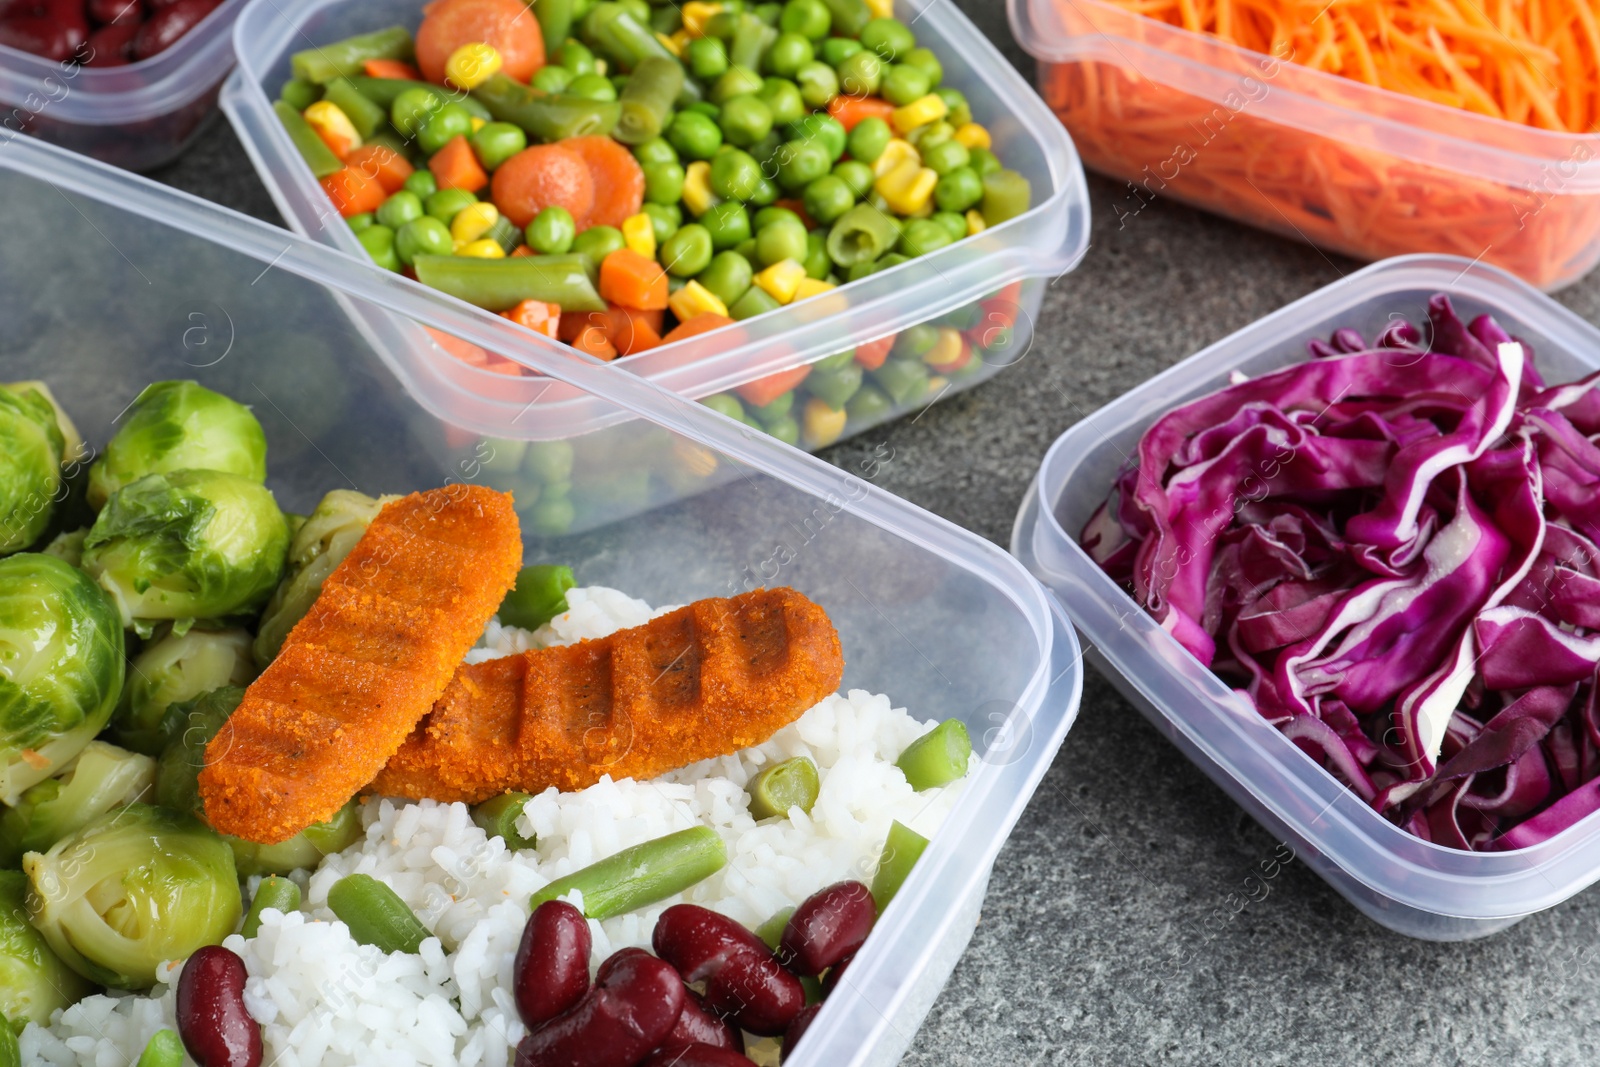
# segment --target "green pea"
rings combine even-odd
[[[943,70],[941,62],[933,51],[925,47],[915,47],[897,59],[899,63],[920,69],[928,78],[930,91],[936,88],[942,80]]]
[[[880,92],[883,97],[897,106],[904,106],[927,94],[930,88],[930,83],[926,74],[918,68],[903,64],[895,64],[888,67],[883,73],[880,83]]]
[[[574,78],[573,73],[564,67],[556,64],[551,64],[543,67],[531,78],[531,85],[544,92],[553,94],[563,92]]]
[[[782,306],[778,301],[758,286],[752,285],[740,299],[730,306],[729,311],[731,317],[740,321],[778,309]]]
[[[847,146],[848,134],[843,125],[829,115],[816,113],[804,116],[789,127],[788,134],[791,140],[801,140],[814,139],[820,140],[828,149],[830,165],[841,158]]]
[[[922,153],[922,164],[942,176],[954,170],[968,165],[970,158],[968,149],[959,142],[952,139],[934,145]]]
[[[787,208],[771,207],[766,207],[755,213],[753,220],[753,226],[756,231],[763,229],[780,220],[788,220],[803,226],[803,221],[797,213]]]
[[[463,105],[452,102],[444,105],[417,133],[417,142],[422,151],[430,155],[437,152],[456,137],[469,135],[472,131],[472,116]]]
[[[452,188],[439,190],[425,198],[424,203],[426,214],[448,226],[458,212],[464,208],[478,202],[478,197],[470,191]],[[446,252],[440,254],[448,254],[448,246]]]
[[[816,179],[806,186],[802,199],[807,214],[818,223],[829,225],[853,206],[856,199],[855,195],[845,182],[829,173]]]
[[[415,194],[402,189],[388,197],[376,212],[376,221],[389,228],[395,230],[424,214],[422,199]]]
[[[825,280],[832,271],[833,265],[826,248],[826,235],[821,231],[815,231],[808,234],[806,256],[803,262],[808,277],[818,280]]]
[[[814,59],[813,47],[810,39],[799,33],[780,33],[770,46],[764,57],[765,68],[772,74],[787,78],[792,77],[804,65]]]
[[[872,374],[875,384],[889,396],[897,406],[903,406],[920,397],[924,393],[929,373],[927,366],[919,360],[890,359]]]
[[[774,126],[785,126],[797,121],[807,114],[807,108],[798,86],[790,79],[779,77],[768,77],[764,82],[759,97],[766,103],[772,114]]]
[[[681,199],[685,178],[684,168],[676,162],[653,163],[642,168],[645,179],[645,201],[657,204],[675,204]]]
[[[764,428],[768,434],[786,444],[793,446],[798,445],[801,435],[801,428],[799,422],[791,415],[786,415],[764,424]]]
[[[870,117],[859,121],[849,133],[848,144],[848,152],[852,158],[866,164],[874,162],[882,153],[893,136],[893,132],[886,121],[877,117]]]
[[[967,222],[963,214],[945,211],[939,211],[932,216],[930,220],[945,228],[950,237],[952,242],[964,239],[968,234]]]
[[[401,265],[395,249],[395,231],[387,225],[375,224],[358,233],[357,238],[375,264],[383,268],[399,272]]]
[[[440,96],[430,89],[414,88],[405,90],[395,97],[390,109],[391,122],[402,135],[409,138],[415,137],[425,124],[440,111]]]
[[[564,208],[552,205],[543,209],[529,223],[525,231],[525,237],[528,244],[536,252],[542,254],[562,254],[571,250],[576,234],[575,222],[571,214]]]
[[[655,238],[658,246],[669,238],[682,224],[682,211],[678,204],[664,204],[648,202],[642,206],[642,212],[650,217]]]
[[[887,394],[875,386],[868,384],[861,387],[850,399],[846,406],[848,416],[851,423],[869,423],[878,421],[889,416],[894,410],[894,403]]]
[[[782,4],[775,2],[756,4],[752,10],[762,22],[770,26],[776,26],[781,16]]]
[[[360,233],[378,223],[374,213],[369,212],[347,218],[346,222],[352,232]]]
[[[836,69],[850,56],[863,50],[861,43],[854,38],[842,37],[830,37],[823,41],[820,47],[820,55],[823,61]]]
[[[723,133],[716,122],[702,114],[691,112],[680,112],[673,117],[667,128],[666,139],[682,157],[692,160],[710,159],[723,142]]]
[[[793,75],[803,102],[809,108],[822,109],[838,94],[839,88],[838,78],[832,67],[822,62],[814,61],[803,66]]]
[[[791,389],[781,394],[769,404],[757,408],[753,411],[757,421],[766,424],[785,417],[791,414],[796,400],[796,392]]]
[[[934,201],[939,210],[945,212],[964,212],[978,204],[982,197],[982,180],[971,165],[958,167],[945,173],[940,179],[934,190]]]
[[[584,255],[596,265],[612,252],[625,247],[626,241],[620,230],[610,226],[592,226],[575,236],[570,251]]]
[[[772,204],[779,198],[779,190],[776,184],[764,177],[751,196],[749,202],[759,208],[763,208]]]
[[[751,287],[754,271],[749,261],[734,251],[721,251],[714,256],[709,264],[696,280],[725,304],[731,306]]]
[[[827,147],[819,138],[788,142],[781,148],[777,156],[777,180],[785,190],[797,192],[819,178],[829,173],[831,162]]]
[[[919,359],[934,348],[939,338],[938,329],[927,323],[919,323],[900,332],[895,339],[891,352],[893,357],[899,359]]]
[[[881,59],[873,52],[862,50],[846,57],[836,68],[842,92],[852,96],[871,96],[877,94],[884,65]]]
[[[743,204],[736,201],[726,201],[712,206],[698,221],[710,234],[714,248],[719,251],[733,248],[751,238],[750,218]]]
[[[687,112],[692,112],[703,115],[715,121],[720,118],[721,109],[716,105],[704,100],[699,100],[682,109]]]
[[[702,398],[700,402],[705,406],[716,412],[725,416],[742,422],[745,417],[744,409],[740,400],[735,395],[723,393],[709,396]]]
[[[643,167],[661,163],[680,163],[678,151],[663,137],[656,137],[637,145],[633,149],[634,158]]]
[[[953,238],[943,225],[928,219],[916,219],[908,222],[902,232],[898,248],[906,255],[914,257],[938,250],[951,243]]]
[[[746,201],[754,193],[762,178],[761,168],[750,154],[734,147],[718,153],[712,160],[709,180],[712,191],[724,199]]]
[[[956,128],[949,123],[941,120],[918,127],[907,135],[907,140],[921,152],[932,148],[953,138]]]
[[[787,259],[801,261],[805,258],[807,246],[807,232],[802,223],[785,220],[779,220],[757,231],[757,258],[763,266],[769,266]]]
[[[486,170],[493,171],[507,160],[527,147],[527,136],[520,127],[504,122],[488,122],[471,135],[470,143],[478,159]]]
[[[762,140],[771,131],[773,124],[772,111],[765,101],[753,94],[743,94],[724,101],[720,125],[724,137],[729,143],[742,146],[752,145]]]
[[[759,92],[762,86],[762,78],[757,72],[745,67],[730,66],[728,70],[715,81],[709,95],[711,102],[721,106],[734,97]]]
[[[974,148],[969,150],[969,165],[980,179],[1003,169],[1003,165],[991,150],[981,148]]]
[[[430,214],[407,223],[395,233],[395,251],[402,264],[411,265],[416,255],[450,255],[453,249],[453,242],[446,223]]]
[[[714,37],[700,37],[689,41],[688,56],[690,70],[696,78],[706,82],[713,81],[727,71],[729,63],[726,47],[722,41]]]
[[[600,102],[608,102],[617,100],[617,90],[610,80],[604,76],[594,73],[576,76],[564,90],[567,95]]]
[[[858,39],[864,48],[878,54],[887,62],[895,62],[898,57],[911,51],[916,46],[914,34],[905,24],[894,18],[873,18],[863,29]]]
[[[753,263],[757,260],[756,241],[754,237],[750,237],[735,246],[732,250],[744,258],[748,261]]]
[[[432,172],[426,169],[415,170],[405,179],[402,188],[422,198],[430,196],[438,190],[437,181]]]
[[[958,127],[973,121],[973,117],[970,104],[964,94],[953,88],[940,88],[935,90],[937,95],[945,102],[948,110],[946,117],[947,121]]]
[[[845,364],[837,368],[826,369],[816,368],[807,377],[804,384],[806,391],[822,400],[836,410],[842,408],[861,386],[863,379],[863,367],[848,358]]]
[[[524,528],[541,537],[550,537],[562,535],[571,527],[576,518],[576,509],[572,501],[563,497],[551,498],[547,489],[523,517],[526,524]]]
[[[596,59],[591,50],[574,38],[568,38],[556,51],[555,59],[557,63],[571,73],[574,77],[585,74],[595,73],[597,69]]]
[[[713,255],[713,245],[710,232],[703,225],[693,223],[680,227],[660,248],[658,258],[669,274],[682,278],[690,278],[704,271],[711,262]]]
[[[873,188],[875,176],[870,166],[858,160],[853,159],[839,162],[833,167],[832,174],[843,182],[856,199],[863,197]]]
[[[820,40],[827,37],[832,23],[830,10],[823,0],[788,0],[780,16],[779,27],[783,32],[799,34],[810,40]]]

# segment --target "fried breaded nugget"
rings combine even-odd
[[[509,790],[582,789],[606,775],[643,779],[759,743],[838,688],[844,667],[839,638],[824,610],[798,592],[785,588],[699,601],[641,626],[577,644],[531,651],[462,668],[432,711],[370,787],[381,794],[476,803]]]
[[[523,553],[519,528],[509,495],[461,484],[404,497],[385,506],[344,561],[328,577],[316,601],[209,747],[199,783],[207,818],[217,830],[259,843],[279,842],[332,815],[379,772],[444,691],[461,662],[515,580]]]

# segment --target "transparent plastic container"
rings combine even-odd
[[[886,693],[922,718],[963,718],[983,759],[964,797],[853,964],[846,995],[834,995],[792,1066],[892,1064],[899,1059],[971,935],[995,856],[1075,719],[1081,686],[1078,645],[1065,618],[1020,564],[995,547],[874,487],[881,465],[839,470],[635,377],[571,355],[531,352],[528,362],[610,418],[613,440],[648,443],[667,472],[712,463],[738,471],[729,485],[671,507],[574,536],[542,536],[524,525],[527,559],[569,563],[582,583],[616,586],[657,604],[778,584],[794,586],[824,605],[840,632],[846,659],[844,685]],[[464,467],[448,441],[486,424],[470,393],[443,385],[426,396],[414,391],[417,352],[373,350],[347,308],[400,308],[436,328],[490,347],[507,342],[512,324],[428,292],[416,294],[397,277],[244,216],[23,138],[0,155],[0,189],[14,230],[0,249],[0,363],[6,379],[48,380],[88,441],[102,444],[125,407],[150,380],[190,377],[252,405],[269,438],[269,484],[285,508],[305,512],[334,487],[392,493],[481,478],[492,457]],[[488,422],[499,439],[536,432],[538,413],[518,424]],[[35,249],[56,250],[42,266]],[[89,293],[98,313],[82,314]]]
[[[152,170],[173,160],[189,146],[213,111],[221,84],[233,65],[232,27],[247,0],[227,0],[164,52],[145,60],[120,67],[98,68],[76,67],[0,45],[0,143],[27,132],[72,150],[134,171]]]
[[[1088,166],[1129,183],[1111,209],[1126,226],[1154,196],[1170,196],[1252,225],[1362,259],[1426,252],[1458,254],[1505,268],[1542,289],[1560,288],[1585,275],[1600,258],[1600,135],[1557,133],[1471,113],[1273,58],[1136,14],[1103,0],[1008,0],[1011,25],[1021,45],[1037,59],[1040,92],[1071,132]]]
[[[1253,377],[1306,359],[1305,342],[1349,325],[1372,337],[1396,315],[1423,322],[1428,297],[1447,292],[1464,319],[1486,312],[1533,347],[1540,370],[1551,383],[1573,380],[1600,369],[1600,332],[1547,297],[1497,269],[1456,257],[1418,255],[1387,260],[1346,277],[1212,345],[1085,418],[1053,443],[1013,528],[1012,551],[1059,597],[1084,639],[1085,655],[1137,708],[1269,832],[1292,845],[1300,857],[1372,920],[1406,935],[1433,940],[1458,940],[1486,936],[1566,899],[1600,878],[1600,815],[1591,816],[1534,848],[1492,853],[1468,853],[1422,841],[1384,819],[1284,736],[1172,638],[1078,546],[1079,534],[1147,426],[1173,407],[1224,386],[1235,370]]]
[[[979,235],[836,290],[704,335],[614,361],[691,399],[730,392],[771,374],[845,353],[927,321],[962,335],[966,357],[959,370],[941,371],[916,358],[889,357],[896,375],[888,406],[847,408],[844,429],[802,438],[807,449],[824,446],[983,380],[1014,362],[1026,351],[1047,280],[1074,268],[1088,247],[1088,209],[1085,179],[1071,141],[1026,83],[953,4],[901,5],[900,12],[943,63],[943,83],[961,90],[993,138],[995,153],[1032,183],[1033,209]],[[234,32],[240,68],[223,90],[222,106],[290,227],[356,257],[367,258],[292,145],[269,105],[289,75],[289,56],[296,50],[394,24],[416,27],[423,0],[261,0],[248,6]],[[496,411],[517,411],[530,405],[577,428],[587,416],[567,396],[544,392],[544,384],[497,374],[456,361],[410,322],[385,322],[377,315],[363,326],[391,347],[409,347]],[[523,332],[490,351],[515,360],[518,353],[552,349],[554,342]],[[797,413],[810,397],[803,382],[795,389]],[[882,385],[887,377],[868,371],[865,381]]]

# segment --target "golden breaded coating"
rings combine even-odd
[[[344,561],[328,576],[318,598],[209,747],[199,783],[207,818],[217,830],[259,843],[280,842],[331,816],[380,771],[437,700],[515,580],[523,554],[519,526],[509,495],[461,484],[404,497],[385,506]]]
[[[477,803],[509,790],[537,793],[550,786],[571,791],[592,785],[602,777],[647,779],[696,762],[760,743],[839,687],[844,663],[837,633],[822,608],[790,588],[699,601],[641,626],[577,644],[532,651],[463,667],[435,706],[370,787],[385,795]]]

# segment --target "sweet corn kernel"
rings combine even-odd
[[[445,65],[445,71],[448,81],[457,87],[468,90],[476,88],[500,71],[504,62],[498,50],[485,42],[472,42],[459,47],[452,52]]]
[[[803,428],[807,444],[813,448],[824,447],[833,443],[842,435],[848,417],[846,410],[833,408],[819,398],[813,397],[807,401],[803,413]]]
[[[875,191],[882,196],[894,213],[903,216],[914,216],[930,205],[932,196],[939,179],[935,171],[908,160],[877,179],[874,186]]]
[[[866,6],[874,18],[889,18],[894,17],[893,0],[866,0]]]
[[[455,255],[474,258],[494,259],[505,258],[506,253],[498,241],[491,238],[483,238],[461,244],[455,251]]]
[[[462,243],[471,243],[483,238],[498,220],[499,214],[493,203],[484,201],[469,205],[457,212],[450,224],[450,232],[454,241]]]
[[[705,478],[714,473],[718,465],[718,458],[716,453],[705,447],[682,439],[675,439],[672,448],[673,456],[687,473],[697,478]]]
[[[872,164],[874,175],[880,177],[908,160],[915,162],[920,164],[921,157],[916,148],[903,139],[895,138],[889,141],[880,155]]]
[[[980,211],[974,208],[966,212],[965,217],[967,224],[968,237],[982,232],[986,227],[986,223]]]
[[[671,35],[672,44],[668,47],[681,59],[687,52],[689,44],[694,38],[687,30],[680,28]]]
[[[797,301],[807,299],[836,288],[835,284],[824,280],[805,277],[797,285],[793,299]]]
[[[656,255],[656,242],[653,222],[649,215],[641,212],[624,220],[621,227],[626,247],[648,259],[654,259]]]
[[[970,150],[977,148],[990,149],[992,144],[990,134],[984,126],[974,122],[970,122],[956,129],[954,140]]]
[[[682,197],[683,202],[696,217],[702,215],[719,201],[709,186],[710,163],[704,160],[698,160],[689,164],[685,169]]]
[[[958,363],[963,353],[963,339],[957,330],[947,327],[938,328],[936,342],[922,357],[924,363],[936,369],[946,368]]]
[[[317,101],[309,106],[302,115],[306,121],[335,152],[341,156],[361,146],[362,139],[346,114],[337,105],[327,101]],[[335,144],[344,144],[343,152]]]
[[[705,24],[711,18],[723,10],[723,4],[715,2],[704,2],[704,0],[691,0],[683,4],[681,9],[683,29],[691,38],[703,36]]]
[[[905,134],[922,125],[942,120],[948,112],[948,106],[943,98],[934,93],[929,93],[909,104],[895,109],[892,114],[892,124],[898,133]]]
[[[781,304],[788,304],[795,299],[800,282],[806,278],[805,267],[798,261],[791,259],[785,259],[766,268],[755,275],[752,281]]]
[[[472,116],[470,120],[470,127],[473,133],[475,133],[482,129],[487,123],[487,121],[477,116]]]
[[[656,39],[676,58],[682,58],[682,49],[674,37],[657,31],[655,34]]]
[[[680,322],[685,322],[697,315],[708,312],[724,316],[728,316],[728,309],[724,302],[697,281],[691,280],[669,297],[669,307]]]
[[[935,399],[949,387],[950,383],[946,377],[934,375],[930,377],[925,386],[924,396],[931,400]]]

